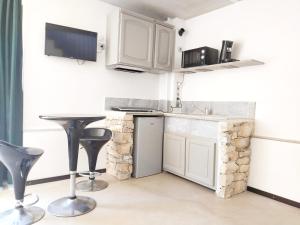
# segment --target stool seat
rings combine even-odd
[[[30,148],[22,147],[10,144],[4,141],[0,141],[0,160],[8,170],[12,177],[13,183],[16,202],[15,208],[4,212],[0,214],[0,224],[31,224],[36,222],[43,218],[44,214],[45,214],[44,210],[37,207],[23,205],[25,188],[28,175],[32,167],[44,152],[43,150],[35,148]],[[36,201],[38,201],[38,197]]]
[[[0,141],[0,146],[1,150],[0,151],[4,152],[7,151],[11,151],[12,148],[14,150],[12,151],[20,152],[18,153],[26,155],[31,156],[40,156],[45,152],[41,149],[35,148],[23,147],[14,145],[4,141]],[[9,157],[9,155],[5,155],[7,156],[1,156],[4,157]]]
[[[85,128],[83,131],[82,136],[81,134],[80,140],[92,139],[99,140],[105,140],[110,139],[109,134],[109,130],[104,128]]]
[[[112,132],[108,129],[102,128],[87,128],[83,130],[80,140],[80,144],[82,145],[86,152],[88,157],[89,167],[89,180],[87,181],[83,181],[79,182],[76,186],[78,190],[85,191],[98,191],[104,189],[108,186],[108,183],[104,181],[100,180],[95,180],[95,171],[98,155],[103,146],[110,140],[112,136]]]
[[[17,150],[25,154],[32,156],[41,156],[44,152],[43,150],[36,148],[32,148],[20,147],[22,148],[18,148]]]

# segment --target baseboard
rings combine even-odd
[[[29,185],[33,185],[52,182],[58,181],[65,180],[70,178],[70,175],[60,175],[62,176],[58,176],[46,178],[34,180],[27,181],[26,185],[29,186]],[[100,170],[96,170],[96,172],[103,173],[107,172],[106,171],[106,169],[98,169]],[[77,173],[77,178],[79,175],[79,173]]]
[[[257,193],[255,194],[261,195],[265,197],[270,198],[272,199],[286,204],[289,205],[299,208],[300,208],[300,202],[297,202],[280,196],[270,193],[264,191],[248,186],[247,185],[247,190],[250,192]]]

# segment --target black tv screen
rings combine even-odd
[[[63,26],[47,23],[46,22],[45,55],[52,56],[56,56],[77,59],[91,61],[96,61],[97,53],[97,33]]]

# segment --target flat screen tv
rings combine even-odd
[[[57,25],[49,23],[46,23],[46,27],[45,50],[45,55],[63,57],[83,60],[92,61],[96,61],[97,55],[97,33],[95,32],[88,31]]]

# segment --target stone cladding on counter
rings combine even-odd
[[[106,120],[106,125],[112,132],[112,140],[106,145],[107,151],[107,173],[112,175],[121,180],[129,179],[131,176],[133,167],[132,166],[133,135],[134,126],[133,119],[133,115],[129,115],[125,113],[108,113]]]
[[[219,197],[225,198],[229,198],[235,195],[246,191],[250,165],[251,148],[250,147],[250,139],[253,133],[254,127],[254,121],[250,120],[229,120],[220,122],[219,121],[218,128],[218,140],[217,147],[218,155],[217,178],[218,176],[217,183],[216,192]]]

